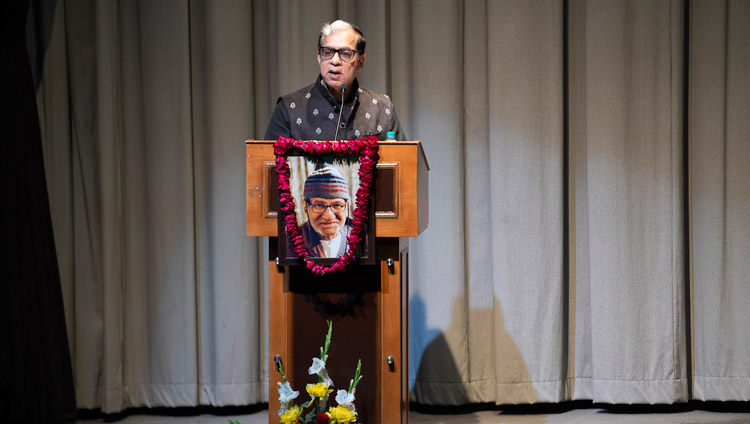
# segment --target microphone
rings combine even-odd
[[[340,123],[344,106],[344,95],[346,87],[345,83],[341,85],[341,100],[342,98],[340,110],[337,123],[336,126],[336,131],[335,135],[334,140],[338,140],[338,132],[340,127]]]

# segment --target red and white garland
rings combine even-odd
[[[273,147],[276,158],[276,169],[278,176],[278,182],[280,209],[284,220],[287,233],[292,244],[294,252],[305,262],[307,268],[316,275],[322,275],[344,270],[348,264],[355,260],[354,254],[362,238],[362,232],[369,216],[371,194],[375,183],[374,179],[377,161],[378,146],[376,137],[371,136],[361,139],[357,139],[334,141],[301,141],[280,136]],[[329,266],[315,263],[304,244],[304,239],[297,224],[294,199],[291,193],[289,164],[286,157],[294,150],[301,151],[308,155],[332,155],[336,157],[359,155],[359,188],[356,194],[356,206],[353,212],[353,227],[347,239],[348,247],[347,252],[334,263]]]

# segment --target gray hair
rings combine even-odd
[[[324,24],[320,32],[318,42],[318,48],[322,47],[322,38],[330,36],[332,34],[341,30],[351,29],[357,33],[356,50],[361,54],[365,54],[366,41],[360,28],[343,20],[337,20],[333,22]]]

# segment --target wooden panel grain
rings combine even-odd
[[[376,219],[376,237],[412,237],[418,235],[417,195],[417,188],[416,181],[417,175],[416,168],[417,162],[416,145],[400,144],[381,144],[379,151],[380,158],[379,162],[399,164],[396,176],[399,186],[395,193],[398,219]]]
[[[425,155],[420,144],[418,152],[416,169],[417,167],[417,194],[418,216],[417,233],[420,234],[427,228],[429,221],[429,166]]]
[[[380,316],[381,338],[381,355],[382,361],[379,368],[380,376],[380,398],[382,423],[400,423],[402,419],[401,397],[403,389],[401,376],[405,369],[406,364],[402,362],[401,345],[401,290],[399,282],[400,268],[400,263],[397,259],[393,265],[395,273],[390,274],[386,261],[381,261],[382,309]],[[392,365],[388,364],[388,357],[393,359]]]
[[[280,409],[277,390],[278,385],[282,380],[275,361],[277,355],[281,359],[285,374],[288,380],[293,381],[294,371],[291,365],[293,361],[291,345],[293,337],[291,300],[287,289],[288,284],[285,280],[285,273],[280,272],[274,260],[268,260],[268,280],[269,315],[269,424],[278,423],[278,416],[276,412]]]
[[[272,144],[264,143],[246,143],[246,228],[248,236],[276,236],[277,232],[276,225],[276,217],[268,215],[270,198],[268,184],[268,168],[266,163],[275,161]]]
[[[401,424],[408,424],[409,418],[409,371],[408,367],[409,351],[409,328],[408,324],[409,310],[408,306],[409,298],[409,238],[400,238],[399,259],[400,309],[400,354],[402,366],[400,376],[400,398]]]

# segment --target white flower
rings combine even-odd
[[[297,124],[300,125],[302,124],[302,119],[298,117],[296,121]]]
[[[335,114],[333,113],[329,113],[328,118],[331,120],[335,118]]]
[[[382,132],[382,126],[380,125],[379,124],[377,128],[378,132]]]
[[[313,359],[312,365],[309,367],[308,372],[311,375],[318,374],[321,370],[325,368],[325,362],[319,358],[315,357]]]
[[[354,393],[348,393],[348,391],[343,389],[339,389],[337,392],[336,398],[336,402],[340,405],[346,405],[353,404],[355,400],[355,396]]]
[[[317,127],[319,128],[316,128],[316,132],[317,134],[321,134],[322,131],[321,128]]]
[[[308,99],[311,97],[311,93],[308,92],[305,97]]]
[[[277,383],[279,387],[278,392],[280,396],[279,401],[283,403],[286,403],[298,397],[299,396],[299,392],[292,389],[289,382]]]
[[[313,115],[316,115],[316,117],[319,113],[318,109],[317,108],[313,110]]]
[[[291,110],[292,109],[296,108],[296,105],[293,101],[290,105]]]
[[[344,407],[352,412],[356,412],[354,405],[355,397],[354,392],[356,389],[351,394],[346,390],[341,389],[337,391],[336,401],[340,406]]]
[[[355,136],[358,137],[360,136],[360,132],[359,130],[355,130]]]
[[[377,104],[378,103],[376,99],[373,98],[372,101],[373,104]]]
[[[278,385],[279,400],[281,405],[279,412],[279,416],[289,410],[289,403],[293,400],[299,396],[299,391],[293,391],[288,381],[283,383],[283,384],[279,382]]]
[[[369,113],[369,112],[365,114],[365,118],[369,120],[371,117],[371,115]]]
[[[313,358],[313,364],[309,367],[308,372],[311,375],[318,375],[322,379],[324,383],[328,384],[329,387],[334,385],[329,376],[325,367],[325,362],[319,358]]]

